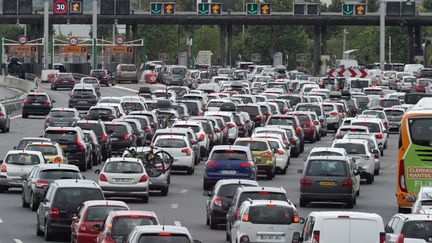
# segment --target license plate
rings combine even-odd
[[[117,183],[131,183],[132,181],[132,179],[128,178],[117,178],[113,180]]]
[[[88,102],[85,101],[78,101],[78,104],[84,104]]]
[[[40,103],[32,103],[32,105],[43,105]]]
[[[259,238],[262,240],[267,240],[265,241],[269,240],[276,241],[274,240],[280,241],[284,239],[285,238],[281,235],[259,235]]]
[[[119,139],[116,137],[112,137],[113,142],[114,141],[117,141]]]
[[[335,182],[331,181],[322,181],[318,184],[320,184],[320,186],[334,186],[337,184]]]
[[[231,175],[236,174],[236,171],[234,170],[221,170],[221,173],[224,174],[230,174]]]
[[[62,150],[63,149],[67,148],[67,145],[61,145]]]

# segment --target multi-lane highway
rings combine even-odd
[[[161,223],[187,226],[195,238],[200,240],[204,243],[224,243],[225,232],[222,228],[218,230],[210,230],[205,224],[205,202],[207,198],[202,193],[203,161],[195,170],[195,174],[190,176],[182,173],[176,174],[172,177],[170,191],[167,197],[161,197],[157,194],[151,194],[149,204],[144,204],[140,201],[131,199],[126,201],[133,209],[155,211]],[[388,148],[381,160],[381,174],[375,178],[375,182],[371,185],[362,184],[360,196],[357,200],[357,204],[352,211],[375,212],[382,216],[386,222],[391,216],[397,212],[395,197],[395,186],[397,143],[398,134],[391,134],[389,139]],[[21,191],[16,190],[0,195],[0,243],[14,242],[35,243],[45,241],[40,237],[36,237],[36,214],[28,209],[21,208]],[[288,193],[289,198],[298,205],[299,197],[299,186],[300,174],[297,174],[297,170],[302,168],[303,161],[312,147],[321,146],[331,146],[333,133],[314,144],[307,144],[304,153],[298,158],[292,158],[290,166],[286,175],[277,175],[275,179],[269,181],[263,178],[259,180],[260,185],[284,187]],[[11,121],[11,132],[6,134],[0,134],[0,157],[2,157],[18,142],[21,137],[30,136],[40,136],[43,132],[43,117],[24,119],[18,116]],[[102,96],[119,96],[133,94],[132,90],[137,90],[139,85],[122,84],[116,87],[102,88]],[[56,102],[55,107],[67,106],[68,96],[69,91],[49,91],[47,85],[41,85]],[[300,215],[306,217],[311,211],[322,210],[346,210],[340,205],[316,204],[306,208],[299,208]],[[93,171],[101,166],[84,173],[87,179],[97,180]],[[56,240],[60,242],[67,242],[67,238]],[[3,90],[0,90],[0,97],[4,96]]]

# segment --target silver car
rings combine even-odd
[[[9,132],[10,128],[10,120],[9,113],[4,106],[5,105],[0,104],[0,130],[4,133]]]
[[[98,183],[106,197],[112,196],[115,197],[129,197],[142,198],[144,203],[148,203],[149,195],[149,177],[141,160],[134,158],[109,158],[106,162],[102,170],[96,170],[95,173],[99,174],[98,179]]]
[[[7,154],[4,161],[0,161],[1,165],[0,176],[0,193],[4,193],[6,191],[10,188],[22,188],[22,176],[27,174],[37,165],[42,164],[46,164],[45,160],[42,153],[38,151],[14,150],[10,150]]]

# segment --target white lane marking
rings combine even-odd
[[[17,243],[23,243],[23,241],[19,239],[14,239],[14,242]]]
[[[174,221],[174,225],[180,227],[182,226],[180,221]]]
[[[0,223],[4,223],[4,222],[0,217]]]
[[[176,209],[179,207],[179,204],[171,204],[171,208]]]
[[[188,192],[188,189],[183,189],[179,192],[183,194],[184,194]]]
[[[19,115],[12,117],[9,119],[13,120],[19,118],[23,117],[21,116],[23,115]]]
[[[112,88],[119,89],[132,92],[137,93],[139,92],[137,90],[124,87],[117,85],[115,86],[111,86]]]

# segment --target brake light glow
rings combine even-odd
[[[270,158],[272,158],[273,155],[272,152],[268,151],[264,152],[260,155],[263,157]]]
[[[57,208],[51,208],[50,212],[49,216],[50,214],[50,218],[60,218],[59,209]]]
[[[129,138],[129,134],[124,134],[123,139],[124,140],[128,140]]]
[[[104,182],[108,182],[107,178],[102,172],[99,176],[99,180]]]
[[[402,158],[399,163],[399,169],[398,173],[399,175],[399,186],[402,192],[406,193],[407,191],[405,180],[405,172],[404,161]]]
[[[314,231],[313,234],[313,238],[312,243],[319,243],[320,237],[320,232],[318,231]]]
[[[277,152],[279,155],[283,155],[284,153],[285,152],[281,149],[278,149]]]
[[[342,183],[342,187],[352,187],[353,185],[353,184],[352,180],[348,179],[347,180],[343,180]]]
[[[36,188],[41,189],[42,189],[50,184],[49,183],[49,182],[45,180],[37,180],[35,184]]]
[[[271,203],[265,205],[268,207],[276,207],[278,205],[274,204],[269,204]]]
[[[191,156],[191,149],[189,148],[185,148],[180,151],[183,153],[185,153],[185,156]]]
[[[212,202],[215,206],[216,205],[220,207],[222,207],[222,202],[220,197],[219,196],[215,196],[212,200]]]
[[[329,115],[333,116],[337,116],[338,113],[334,111],[329,113],[331,114]]]
[[[4,162],[1,166],[1,172],[3,173],[7,173],[7,167],[5,163]]]
[[[145,132],[148,133],[150,133],[151,130],[149,126],[146,126],[145,128]]]
[[[386,236],[385,232],[380,232],[380,243],[385,243],[386,237]]]
[[[257,115],[256,118],[260,120],[264,117],[261,115]]]
[[[404,235],[401,233],[399,233],[397,239],[396,243],[404,243]]]
[[[52,103],[47,99],[45,100],[44,101],[45,106],[46,105],[50,105]]]
[[[23,104],[29,104],[29,100],[28,99],[24,99],[23,102]]]
[[[108,136],[106,134],[102,134],[101,137],[101,139],[102,143],[106,143],[107,142]]]
[[[4,112],[0,112],[0,116],[3,116],[1,117],[5,116],[5,113]]]
[[[242,218],[243,223],[244,222],[248,222],[249,221],[249,217],[248,214],[244,214]],[[240,241],[243,242],[245,241]]]
[[[244,163],[240,163],[240,167],[252,167],[252,164],[250,162],[246,162]]]
[[[303,176],[300,180],[301,187],[302,186],[312,186],[312,181],[309,179],[305,179]]]
[[[61,163],[62,162],[61,157],[58,156],[54,158],[56,159],[53,160],[54,163]]]
[[[171,236],[171,233],[167,232],[159,232],[158,235],[161,236]]]
[[[269,192],[265,191],[261,191],[258,193],[264,195],[265,194],[269,194]]]
[[[383,136],[380,132],[379,134],[376,134],[376,138],[381,139],[383,138]]]
[[[217,166],[218,163],[214,161],[208,161],[206,164],[207,167],[212,167]]]

